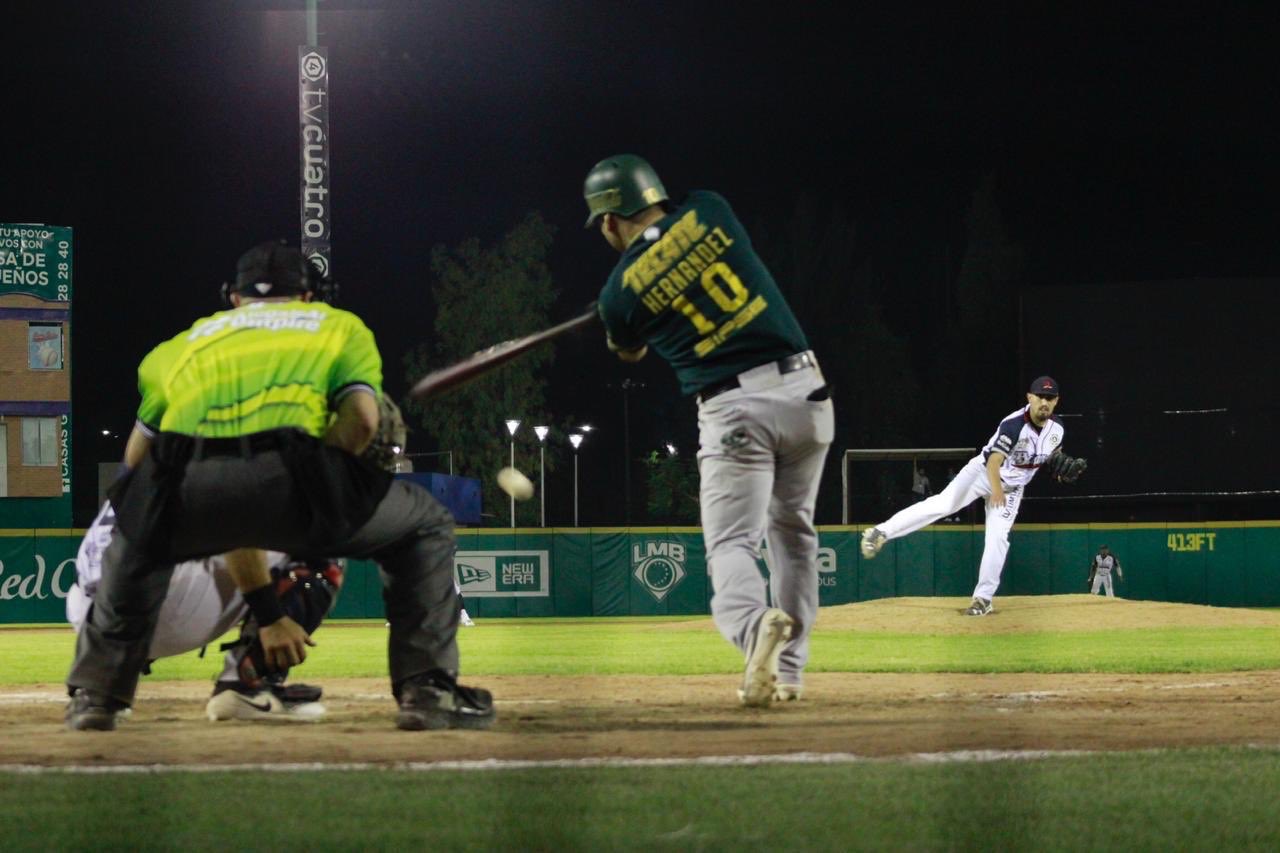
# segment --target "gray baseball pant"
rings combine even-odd
[[[762,541],[768,545],[771,603],[796,620],[796,627],[779,660],[779,683],[801,685],[809,650],[809,638],[818,610],[817,534],[813,524],[813,511],[824,461],[835,430],[831,399],[811,401],[805,398],[826,383],[816,367],[780,375],[773,363],[739,374],[742,387],[718,395],[699,405],[700,448],[698,452],[702,525],[714,594],[711,605],[714,622],[724,637],[746,655],[761,617],[769,606],[765,583],[757,564]]]

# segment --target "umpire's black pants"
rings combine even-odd
[[[275,550],[301,557],[346,557],[375,560],[381,568],[386,616],[390,623],[389,668],[393,689],[406,679],[436,669],[458,674],[456,635],[461,609],[453,583],[454,524],[450,513],[423,488],[406,481],[395,479],[367,522],[350,534],[315,535],[305,501],[277,449],[244,457],[227,455],[188,462],[178,493],[177,511],[171,516],[173,559],[212,555],[247,546]],[[117,527],[103,558],[102,575],[92,607],[78,636],[75,660],[67,680],[69,688],[81,687],[132,704],[174,563],[149,557]]]

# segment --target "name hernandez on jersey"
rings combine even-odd
[[[1009,486],[1024,486],[1032,480],[1036,472],[1062,445],[1065,432],[1061,423],[1051,418],[1043,427],[1037,428],[1029,416],[1029,406],[1024,406],[1004,419],[978,456],[985,463],[993,452],[999,452],[1005,457],[1000,468],[1000,476],[1003,484]]]
[[[599,296],[599,310],[610,341],[621,349],[637,349],[645,344],[672,365],[684,393],[689,395],[760,365],[809,350],[808,343],[770,272],[756,253],[746,231],[726,200],[714,192],[693,190],[679,207],[648,227],[624,251]]]

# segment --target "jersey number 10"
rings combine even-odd
[[[745,305],[749,298],[749,293],[739,278],[724,261],[716,261],[700,274],[700,282],[703,288],[723,312],[732,313]],[[683,293],[672,299],[671,305],[678,310],[690,320],[700,335],[710,334],[716,330],[716,325],[705,317],[701,312]]]

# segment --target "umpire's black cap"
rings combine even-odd
[[[1058,383],[1053,378],[1046,375],[1036,378],[1031,384],[1028,392],[1043,397],[1057,397],[1060,393]]]
[[[278,296],[303,293],[313,289],[308,262],[299,249],[288,245],[283,241],[268,241],[256,245],[241,256],[237,264],[235,291],[260,296]]]

